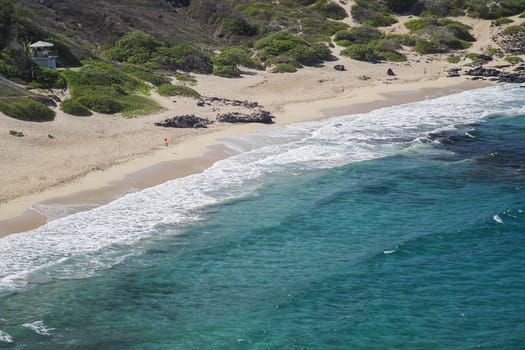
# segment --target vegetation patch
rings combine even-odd
[[[223,33],[229,35],[246,36],[251,37],[256,35],[260,32],[258,27],[247,22],[244,18],[236,17],[226,17],[228,18],[223,18],[222,23],[222,29]]]
[[[205,74],[211,73],[213,69],[211,58],[208,54],[196,47],[188,44],[179,44],[169,47],[162,47],[158,49],[158,54],[155,58],[154,62],[173,70],[180,70],[188,72],[193,72]]]
[[[64,112],[71,115],[78,116],[91,116],[92,112],[78,101],[74,99],[67,99],[63,101],[62,101],[60,105],[60,109]]]
[[[400,62],[407,60],[406,56],[399,52],[403,45],[414,46],[414,42],[409,36],[397,35],[385,35],[375,28],[367,26],[363,26],[337,32],[335,36],[335,41],[340,45],[346,47],[341,53],[357,60],[371,62],[375,62],[383,60],[387,61]]]
[[[376,27],[390,26],[398,21],[392,16],[392,11],[385,5],[383,1],[375,0],[356,0],[355,4],[352,6],[351,11],[353,18],[360,23],[364,25]]]
[[[0,100],[0,111],[10,117],[25,121],[42,122],[54,120],[56,113],[45,105],[30,98],[19,98],[21,99]]]
[[[293,73],[297,71],[297,67],[295,65],[288,63],[279,63],[272,68],[271,72],[274,73]]]
[[[197,99],[201,98],[201,95],[195,90],[189,87],[181,85],[163,84],[157,88],[157,92],[162,96],[180,96],[189,97]]]
[[[461,57],[459,56],[453,55],[448,57],[447,58],[447,62],[454,64],[456,64],[460,62],[461,61]]]
[[[271,34],[255,42],[254,47],[257,51],[257,55],[262,62],[267,66],[283,62],[277,62],[281,56],[294,61],[299,65],[313,65],[330,57],[330,50],[324,43],[310,43],[300,36],[292,34],[286,31],[280,31]]]
[[[96,112],[107,114],[112,114],[121,112],[127,114],[139,114],[150,113],[154,108],[158,109],[161,107],[153,101],[143,96],[139,96],[140,93],[145,94],[149,93],[149,89],[145,83],[134,75],[127,73],[125,68],[114,66],[110,64],[96,61],[86,61],[84,66],[77,71],[67,70],[63,74],[71,90],[72,97],[87,108]]]
[[[312,4],[310,8],[324,17],[336,20],[341,20],[349,16],[348,15],[345,10],[341,6],[334,2],[325,0],[318,0]]]
[[[115,42],[114,46],[105,52],[106,57],[119,62],[124,62],[134,64],[143,64],[152,60],[156,53],[157,49],[161,47],[162,43],[149,34],[139,31],[135,31],[127,34]]]
[[[28,84],[31,86],[37,88],[47,89],[54,88],[65,88],[67,85],[65,80],[60,73],[60,72],[54,69],[37,67],[34,67],[34,79]]]
[[[507,56],[503,59],[513,65],[518,64],[523,62],[523,59],[521,57],[517,56]]]
[[[417,52],[425,54],[432,53],[443,53],[452,50],[460,50],[469,48],[476,39],[470,34],[471,27],[459,22],[448,19],[440,19],[433,17],[427,17],[406,22],[405,25],[416,38],[414,48]]]
[[[478,64],[486,64],[488,61],[481,55],[477,53],[468,53],[466,56],[466,58],[470,59],[473,63]]]

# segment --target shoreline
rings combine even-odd
[[[310,101],[296,102],[292,101],[270,108],[277,117],[276,123],[271,126],[256,124],[230,125],[217,128],[203,134],[186,136],[173,144],[150,153],[109,167],[103,170],[94,170],[70,182],[36,193],[20,197],[0,204],[0,237],[31,230],[43,225],[48,221],[47,217],[37,211],[48,206],[61,206],[69,208],[68,212],[56,213],[54,219],[108,203],[126,194],[164,183],[172,179],[183,177],[200,172],[213,165],[215,162],[233,155],[233,151],[224,146],[223,140],[239,135],[256,132],[269,127],[281,127],[287,124],[328,118],[343,115],[366,113],[376,109],[442,96],[493,85],[485,82],[464,80],[459,81],[448,78],[441,78],[433,80],[409,82],[393,85],[374,85],[359,87],[352,91],[350,96],[338,96]]]

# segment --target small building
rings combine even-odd
[[[54,44],[48,42],[42,41],[38,41],[28,46],[31,48],[31,59],[37,64],[41,67],[47,68],[56,69],[56,60],[57,56],[53,54],[50,50],[54,45]]]

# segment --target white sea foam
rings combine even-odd
[[[13,343],[13,338],[6,332],[2,330],[0,330],[0,343]]]
[[[30,323],[26,323],[22,325],[22,326],[31,330],[40,335],[49,336],[53,330],[56,330],[53,328],[49,328],[44,324],[45,323],[41,320]]]
[[[501,224],[503,224],[503,220],[501,218],[498,214],[494,214],[496,215],[493,215],[493,220],[498,223]]]
[[[140,253],[141,241],[159,233],[159,227],[169,227],[172,235],[178,226],[198,220],[200,211],[207,206],[254,191],[260,185],[258,179],[277,174],[289,175],[314,168],[327,168],[390,155],[405,149],[417,138],[436,129],[474,122],[491,113],[521,109],[525,90],[506,86],[498,86],[405,105],[381,109],[368,113],[290,125],[282,128],[273,128],[266,132],[230,140],[232,147],[242,153],[218,162],[204,172],[175,180],[138,192],[128,194],[106,205],[58,219],[34,231],[8,236],[0,240],[0,291],[22,288],[29,283],[44,283],[55,278],[76,278],[88,276],[113,266],[129,256]]]

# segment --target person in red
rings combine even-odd
[[[165,137],[164,140],[165,146],[168,146],[168,137]]]

